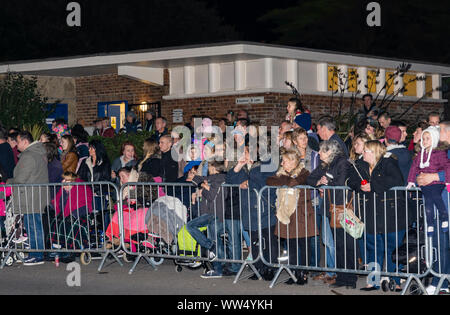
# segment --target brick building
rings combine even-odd
[[[394,70],[404,61],[334,52],[242,42],[188,47],[184,47],[45,60],[26,61],[0,65],[0,74],[13,71],[38,77],[39,84],[50,101],[59,101],[66,109],[66,115],[71,125],[81,117],[90,125],[97,117],[109,116],[114,127],[120,130],[127,111],[131,109],[142,115],[143,111],[152,106],[173,125],[188,122],[192,114],[207,115],[216,119],[225,116],[228,110],[248,109],[252,119],[263,125],[278,125],[285,115],[287,101],[292,95],[291,90],[286,86],[285,81],[291,82],[301,93],[303,102],[311,111],[314,119],[324,114],[337,114],[341,92],[332,96],[334,90],[342,91],[343,112],[347,111],[353,95],[359,90],[357,109],[361,106],[361,95],[371,93],[380,100],[398,94],[388,110],[394,114],[400,113],[421,99],[404,118],[412,122],[432,111],[444,112],[445,100],[438,88],[442,83],[442,76],[450,75],[450,66],[413,61],[410,71],[402,77],[393,77]],[[387,80],[389,89],[382,89]],[[398,93],[403,87],[407,89],[402,93]],[[415,81],[416,76],[424,79]],[[339,75],[346,80],[338,80]]]

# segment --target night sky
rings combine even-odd
[[[370,28],[366,22],[368,12],[366,7],[370,0],[287,0],[265,1],[231,0],[137,0],[132,1],[100,0],[77,0],[81,7],[81,27],[70,27],[66,24],[68,0],[2,0],[0,14],[0,62],[102,53],[241,40],[354,53],[450,64],[450,46],[449,42],[450,26],[450,1],[426,0],[392,1],[377,1],[381,6],[381,27]]]

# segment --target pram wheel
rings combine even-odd
[[[86,266],[90,264],[92,260],[92,255],[89,253],[85,252],[80,255],[80,260],[82,264]]]
[[[25,258],[25,254],[22,252],[18,252],[14,254],[14,260],[19,262],[21,263]]]
[[[409,289],[409,295],[414,296],[416,296],[423,295],[423,291],[421,290],[420,286],[416,284],[412,284]]]
[[[2,253],[1,256],[1,260],[3,264],[4,262],[5,266],[10,267],[14,264],[15,260],[13,256],[11,254],[5,262],[5,259],[7,255],[6,253]]]
[[[176,265],[175,270],[177,273],[181,273],[183,271],[183,267],[181,266],[177,266]]]
[[[389,292],[390,290],[390,283],[389,279],[383,279],[381,282],[381,287],[383,292]]]
[[[155,266],[158,266],[164,263],[164,258],[155,257],[151,257],[150,260]]]

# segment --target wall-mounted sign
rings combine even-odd
[[[236,98],[236,105],[251,104],[264,104],[264,97],[253,97],[249,98]]]
[[[173,123],[183,123],[183,110],[181,109],[174,109],[173,112]]]

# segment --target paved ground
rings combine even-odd
[[[132,264],[125,264],[122,268],[116,263],[108,264],[101,273],[96,272],[100,261],[94,261],[88,266],[81,266],[81,287],[70,287],[65,283],[70,271],[66,271],[66,265],[62,264],[57,269],[54,264],[48,262],[41,266],[25,267],[19,264],[0,270],[0,295],[32,294],[138,294],[161,295],[304,295],[360,295],[364,293],[358,289],[365,285],[365,278],[359,278],[357,290],[338,289],[334,293],[326,286],[320,282],[310,281],[308,285],[304,286],[280,284],[273,289],[269,288],[269,282],[261,281],[246,280],[233,284],[234,278],[229,277],[215,280],[207,280],[199,278],[203,270],[185,270],[180,273],[175,273],[175,267],[171,261],[166,261],[155,271],[143,261],[132,275],[127,274]],[[382,292],[374,292],[369,294],[382,295],[387,294]]]

